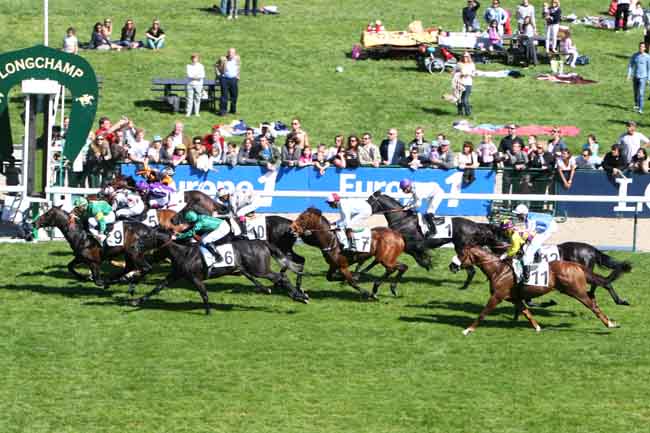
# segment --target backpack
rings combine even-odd
[[[590,59],[589,56],[584,55],[580,55],[576,60],[576,65],[586,65],[590,63]]]

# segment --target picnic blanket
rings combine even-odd
[[[432,44],[437,42],[438,34],[437,30],[432,29],[430,30],[416,33],[401,31],[363,32],[361,38],[361,43],[364,48],[368,48],[388,45],[402,47],[416,47],[424,43],[428,43]]]
[[[462,120],[454,122],[453,127],[467,133],[481,135],[487,133],[494,135],[507,135],[509,132],[504,125],[486,124],[472,125],[466,120]],[[517,135],[521,136],[532,135],[537,135],[539,136],[546,135],[550,136],[552,130],[556,128],[555,126],[529,125],[523,125],[521,126],[517,126]],[[560,126],[561,135],[572,137],[579,135],[580,129],[575,126],[569,125],[567,126]]]
[[[597,81],[586,79],[575,73],[570,73],[566,74],[555,74],[557,75],[549,74],[541,74],[536,77],[539,80],[549,81],[557,83],[566,84],[576,84],[580,85],[597,83]]]

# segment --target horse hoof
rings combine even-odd
[[[619,305],[628,306],[632,305],[627,301],[628,300],[623,299],[621,301],[620,299]]]
[[[535,328],[535,330],[537,333],[541,332],[542,329],[538,324]]]
[[[462,332],[464,336],[469,336],[473,331],[474,333],[474,330],[470,328],[468,328],[462,331]]]
[[[608,328],[619,328],[620,326],[617,322],[609,320],[608,321],[608,325],[607,323]]]
[[[134,299],[130,301],[130,305],[136,307],[141,305],[142,301],[142,299]]]

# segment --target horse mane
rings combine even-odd
[[[390,196],[381,192],[382,191],[377,191],[372,195],[379,201],[384,205],[390,205],[394,207],[401,207],[401,204],[397,200]]]
[[[322,211],[319,209],[313,206],[310,206],[305,212],[317,215],[318,216],[322,216]]]

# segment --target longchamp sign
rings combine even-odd
[[[399,193],[399,181],[404,178],[410,178],[419,183],[437,183],[446,193],[490,193],[494,191],[495,180],[494,171],[476,170],[476,180],[467,186],[462,184],[462,170],[422,170],[414,171],[403,168],[382,168],[328,169],[322,177],[313,167],[297,168],[281,168],[274,174],[270,173],[258,166],[215,166],[215,171],[204,172],[187,165],[181,165],[176,168],[174,179],[180,191],[200,190],[211,196],[215,196],[218,188],[224,187],[230,190],[243,189],[253,189],[258,192],[275,193],[286,191],[288,196],[262,197],[259,202],[261,212],[299,213],[311,205],[325,211],[329,209],[322,196],[304,197],[291,196],[291,192],[314,192],[337,191],[341,193],[358,193],[369,196],[375,191],[379,190],[391,194]],[[489,204],[487,200],[453,200],[443,200],[436,214],[441,215],[480,216],[486,215]],[[137,166],[133,164],[122,164],[122,174],[138,178],[135,174]]]
[[[9,102],[9,92],[12,87],[27,79],[50,80],[56,81],[67,88],[72,96],[72,105],[70,113],[70,122],[66,137],[64,156],[70,160],[74,160],[86,142],[88,134],[92,127],[97,109],[98,97],[98,91],[96,75],[89,63],[83,58],[77,55],[67,53],[41,45],[33,47],[0,54],[0,132],[0,161],[6,160],[11,156],[13,149],[13,144],[8,106]]]
[[[602,171],[584,171],[578,170],[575,174],[572,186],[568,191],[558,186],[557,194],[564,195],[607,195],[618,196],[621,200],[617,203],[577,203],[565,202],[557,203],[557,213],[575,217],[632,217],[636,211],[638,217],[650,218],[650,203],[630,203],[625,200],[627,196],[642,196],[650,198],[650,175],[645,174],[633,175],[623,178],[612,178]]]

